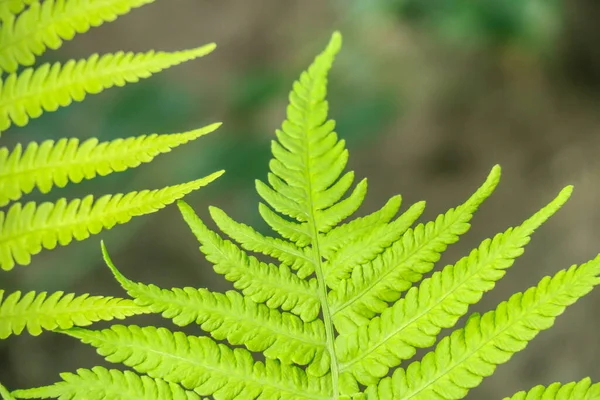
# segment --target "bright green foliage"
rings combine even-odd
[[[548,399],[565,400],[592,400],[600,398],[600,383],[592,384],[591,379],[585,378],[578,382],[572,382],[565,384],[561,384],[557,382],[545,387],[541,385],[536,386],[527,392],[523,391],[517,393],[511,397],[507,397],[502,400],[544,400]]]
[[[35,2],[37,0],[0,0],[0,18],[3,23],[14,17],[19,13],[27,6]]]
[[[213,43],[198,48],[171,53],[150,51],[146,53],[120,52],[101,56],[95,54],[86,59],[70,60],[63,65],[59,62],[52,64],[47,63],[35,69],[28,68],[19,73],[11,73],[0,84],[0,133],[10,127],[11,121],[20,126],[26,125],[30,118],[37,118],[45,111],[54,111],[59,107],[67,106],[73,101],[82,101],[88,93],[98,93],[113,86],[122,86],[129,82],[134,82],[167,68],[208,54],[216,47]]]
[[[155,0],[105,0],[101,1],[87,0],[60,0],[30,1],[30,7],[15,17],[15,13],[22,11],[25,2],[21,1],[17,2],[3,0],[4,4],[0,5],[0,15],[7,15],[0,29],[0,72],[14,73],[19,65],[30,66],[35,63],[35,57],[44,53],[47,47],[54,49],[60,48],[64,40],[70,40],[78,33],[85,33],[92,27],[98,26],[107,21],[112,21],[120,15],[128,13],[132,8],[141,6]],[[10,18],[7,14],[13,14]]]
[[[91,369],[78,369],[77,374],[67,373],[60,374],[64,381],[50,386],[28,391],[14,391],[15,396],[22,398],[52,398],[69,399],[76,398],[77,394],[85,391],[87,400],[153,400],[157,399],[166,400],[198,400],[202,399],[195,392],[184,390],[181,386],[159,379],[153,379],[147,376],[140,376],[130,371],[109,370],[102,367],[95,367]]]
[[[53,249],[58,244],[64,246],[70,243],[73,239],[80,240],[86,239],[91,234],[97,234],[103,229],[110,229],[116,224],[126,223],[134,216],[151,213],[218,178],[224,171],[219,171],[208,176],[188,183],[152,190],[135,191],[125,194],[105,195],[95,201],[93,196],[89,195],[82,199],[75,199],[69,202],[63,197],[55,203],[45,202],[39,205],[31,201],[24,205],[16,203],[10,207],[7,213],[0,212],[0,267],[5,270],[11,270],[15,264],[26,265],[30,263],[30,256],[39,252],[42,248]]]
[[[306,376],[299,368],[268,359],[265,364],[255,363],[250,352],[243,349],[232,349],[222,344],[218,344],[208,337],[188,336],[180,332],[172,332],[164,328],[115,325],[109,329],[94,331],[78,328],[69,329],[68,334],[94,346],[111,362],[121,362],[133,368],[140,373],[145,373],[154,378],[161,378],[171,382],[178,383],[187,388],[194,388],[195,392],[201,395],[213,394],[219,398],[232,398],[239,393],[251,399],[259,394],[268,397],[327,399],[323,394],[332,390],[329,379]]]
[[[83,180],[122,171],[150,161],[157,155],[217,129],[220,124],[216,123],[203,128],[177,134],[151,134],[99,143],[98,138],[91,138],[82,143],[76,138],[48,139],[41,143],[17,144],[15,148],[0,147],[0,207],[9,206],[8,210],[0,211],[0,269],[9,270],[16,264],[29,265],[31,255],[40,252],[42,248],[53,249],[57,244],[66,245],[74,239],[82,240],[114,225],[127,222],[133,216],[151,213],[215,179],[221,172],[187,183],[158,189],[104,196],[95,201],[91,194],[81,199],[61,199],[54,203],[45,202],[38,204],[31,202],[10,204],[37,187],[41,193],[48,193],[54,186],[65,187],[69,182],[78,183]],[[45,0],[0,0],[0,133],[13,125],[24,126],[33,118],[38,118],[45,112],[68,106],[73,101],[82,101],[88,93],[98,93],[110,87],[138,81],[164,69],[210,53],[216,45],[210,44],[194,49],[169,53],[152,51],[137,54],[120,52],[102,55],[94,54],[87,59],[58,62],[19,70],[19,66],[29,66],[48,48],[56,49],[66,40],[126,13],[153,0]]]
[[[213,220],[230,241],[209,229],[186,203],[178,201],[183,217],[200,243],[207,260],[238,289],[220,293],[193,287],[166,289],[129,280],[115,267],[103,246],[105,260],[117,280],[138,305],[173,321],[177,326],[197,325],[211,336],[194,336],[164,328],[115,325],[102,331],[76,327],[60,331],[93,346],[109,362],[126,364],[137,372],[127,382],[118,372],[113,379],[105,369],[81,370],[78,375],[63,374],[64,382],[41,388],[12,392],[18,398],[42,398],[60,395],[65,399],[88,399],[88,387],[97,387],[99,379],[106,383],[99,391],[120,387],[125,394],[135,380],[152,379],[219,400],[248,399],[297,399],[442,400],[461,399],[544,329],[548,329],[565,308],[600,284],[600,257],[542,279],[538,285],[514,296],[486,314],[469,313],[469,306],[478,302],[502,278],[528,243],[532,234],[566,202],[573,189],[568,186],[552,201],[520,225],[488,239],[456,263],[430,273],[443,252],[470,228],[471,217],[500,181],[500,168],[495,166],[482,186],[465,202],[429,222],[412,227],[423,211],[424,202],[415,203],[398,215],[402,197],[394,195],[379,211],[345,222],[357,210],[366,194],[367,180],[360,181],[351,191],[355,174],[344,171],[349,156],[342,140],[338,140],[333,121],[327,121],[328,104],[325,99],[328,72],[341,45],[341,36],[336,32],[326,49],[293,86],[286,119],[273,144],[268,183],[256,181],[257,192],[265,201],[258,206],[262,217],[281,237],[268,236],[236,221],[216,206],[208,209]],[[598,390],[588,379],[578,383],[535,388],[527,395],[516,394],[515,399],[593,399]],[[418,348],[431,348],[420,361],[412,360]],[[455,328],[447,337],[437,338],[443,328]],[[465,327],[455,327],[460,317],[469,315]],[[256,362],[252,352],[265,358]],[[261,262],[258,252],[270,260]]]
[[[570,194],[572,188],[567,188],[553,202],[515,229],[509,228],[505,233],[496,235],[493,240],[487,239],[475,250],[454,265],[450,265],[421,282],[418,287],[413,287],[391,307],[384,309],[380,316],[375,317],[351,333],[339,336],[336,344],[342,369],[351,372],[362,384],[372,384],[388,374],[389,367],[398,366],[401,361],[410,359],[415,353],[417,348],[425,348],[434,344],[438,333],[444,328],[451,328],[468,310],[468,306],[477,303],[485,292],[493,288],[495,282],[503,277],[506,269],[512,265],[515,257],[523,253],[523,248],[529,241],[529,237],[542,223],[562,206]]]
[[[73,239],[82,240],[103,230],[129,221],[131,217],[151,213],[216,179],[223,171],[186,183],[157,189],[103,196],[95,200],[91,194],[81,199],[61,199],[54,203],[13,203],[36,188],[47,194],[54,186],[63,187],[69,182],[75,183],[131,168],[150,161],[157,155],[217,129],[218,123],[184,133],[165,135],[151,134],[99,143],[98,139],[92,137],[81,144],[77,138],[48,139],[41,143],[17,144],[13,151],[0,146],[0,208],[8,205],[8,209],[0,211],[0,269],[11,270],[16,264],[25,265],[43,248],[51,249],[69,244]],[[84,99],[88,93],[95,94],[111,87],[138,81],[164,69],[208,54],[215,48],[214,44],[177,52],[164,52],[93,54],[89,58],[31,67],[45,50],[59,48],[63,42],[128,12],[154,0],[0,0],[0,134],[12,125],[25,126],[33,118]],[[4,297],[5,290],[0,289],[0,340],[27,330],[31,335],[38,335],[44,330],[68,329],[74,326],[85,326],[100,320],[119,319],[150,311],[128,300],[109,297],[55,293],[50,294],[30,292],[22,296],[20,290]],[[80,378],[90,380],[96,379],[96,398],[121,398],[200,399],[197,395],[165,381],[102,369],[80,370]],[[49,389],[62,398],[72,398],[68,386],[60,386]],[[0,383],[0,399],[12,400],[10,393]],[[87,381],[85,397],[89,399],[92,384]],[[76,383],[75,375],[64,375],[72,383]]]
[[[82,143],[76,138],[64,138],[57,141],[47,140],[41,143],[31,142],[24,151],[19,143],[11,153],[7,148],[0,148],[0,206],[4,206],[10,201],[16,201],[24,194],[31,192],[35,186],[43,193],[48,193],[54,185],[62,188],[69,182],[78,183],[84,179],[91,179],[99,175],[103,176],[114,172],[136,167],[143,162],[149,162],[158,154],[168,152],[173,148],[211,132],[221,125],[217,123],[203,128],[176,134],[151,134],[99,143],[97,138],[91,138]]]
[[[41,334],[43,330],[66,329],[73,327],[74,325],[85,326],[100,320],[123,319],[128,316],[150,312],[146,308],[135,305],[131,300],[111,297],[83,295],[76,297],[73,293],[56,292],[48,296],[46,292],[29,292],[22,296],[20,291],[13,292],[4,298],[4,290],[0,290],[0,339],[4,339],[13,334],[19,335],[25,328],[33,337]]]

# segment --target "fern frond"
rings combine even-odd
[[[171,53],[150,51],[146,53],[119,52],[100,56],[96,53],[87,59],[70,60],[63,65],[58,62],[51,65],[47,63],[35,69],[28,68],[19,73],[11,73],[0,82],[0,132],[5,130],[13,123],[19,126],[25,126],[31,118],[37,118],[45,111],[54,111],[61,106],[67,106],[73,101],[82,101],[88,93],[98,93],[113,86],[122,86],[129,82],[134,82],[167,68],[208,54],[216,47],[213,43],[198,48]]]
[[[506,397],[502,400],[543,400],[547,399],[562,400],[594,400],[600,398],[600,383],[593,383],[589,377],[577,382],[571,382],[566,384],[562,384],[558,382],[553,383],[546,387],[542,385],[538,385],[527,391],[521,391],[510,397]]]
[[[61,291],[55,292],[48,296],[46,292],[37,293],[33,291],[29,292],[22,296],[20,291],[13,292],[4,298],[4,290],[0,290],[0,339],[5,339],[11,335],[20,335],[25,328],[31,335],[36,336],[41,334],[43,330],[66,329],[76,326],[86,326],[101,320],[108,321],[114,319],[123,319],[129,316],[140,314],[149,313],[149,309],[135,304],[132,300],[116,298],[108,296],[92,296],[85,294],[78,296],[72,293],[66,294]]]
[[[245,398],[255,398],[260,395],[265,398],[316,399],[329,400],[331,396],[331,383],[329,379],[309,376],[302,369],[269,359],[264,363],[254,361],[251,353],[244,349],[231,349],[206,337],[187,336],[180,332],[172,332],[164,328],[114,325],[109,329],[95,331],[79,328],[73,328],[63,332],[97,348],[98,353],[103,356],[110,362],[122,363],[150,376],[179,384],[203,396],[212,395],[216,398],[234,398],[240,394]]]
[[[347,164],[348,155],[344,140],[338,140],[337,134],[333,130],[335,123],[331,120],[327,120],[328,104],[325,99],[326,93],[327,75],[332,66],[334,58],[341,46],[341,34],[335,32],[325,50],[315,58],[313,62],[294,84],[289,96],[290,104],[287,109],[287,119],[283,122],[281,130],[276,131],[278,142],[273,142],[272,147],[273,158],[270,163],[269,185],[257,180],[256,185],[257,192],[272,209],[305,225],[312,263],[317,282],[317,292],[326,335],[326,345],[331,361],[330,369],[332,385],[336,394],[339,390],[339,371],[334,349],[334,336],[329,305],[327,301],[327,288],[324,273],[323,256],[320,246],[320,238],[343,220],[353,214],[363,201],[367,188],[367,180],[360,181],[345,199],[338,201],[352,185],[353,174],[341,175]]]
[[[201,400],[201,397],[192,391],[185,390],[179,385],[160,379],[154,379],[144,375],[140,376],[130,371],[121,371],[97,366],[90,369],[79,368],[76,374],[70,373],[59,374],[64,381],[48,386],[24,390],[16,390],[11,393],[18,398],[56,398],[60,399],[115,400]]]
[[[484,183],[465,203],[438,216],[435,221],[417,225],[414,229],[410,229],[396,242],[374,260],[356,267],[349,278],[340,281],[338,288],[329,292],[329,301],[335,325],[339,333],[348,333],[353,331],[359,326],[367,324],[375,315],[382,312],[388,307],[388,302],[397,301],[402,292],[408,289],[424,275],[431,270],[443,251],[450,245],[458,241],[460,235],[464,234],[470,227],[469,222],[477,209],[496,187],[500,177],[500,166],[495,166]]]
[[[242,246],[245,250],[263,253],[277,259],[287,266],[298,271],[298,276],[303,278],[314,272],[314,268],[313,261],[307,248],[300,248],[293,243],[276,238],[266,237],[262,235],[249,226],[235,221],[231,218],[222,210],[216,207],[210,207],[209,209],[211,216],[221,231],[222,231]]]
[[[135,298],[135,303],[171,319],[177,326],[185,326],[195,322],[207,333],[217,340],[226,339],[231,345],[244,345],[249,351],[264,352],[265,357],[279,360],[287,364],[311,365],[307,370],[314,375],[323,376],[329,369],[329,359],[324,346],[324,327],[321,319],[306,323],[294,314],[282,313],[277,310],[255,302],[236,291],[228,291],[224,294],[207,290],[188,287],[182,288],[162,289],[154,285],[147,285],[134,282],[124,277],[113,264],[103,243],[102,248],[105,261],[119,282],[131,297]]]
[[[372,384],[388,374],[389,368],[396,367],[404,360],[410,359],[416,352],[416,348],[425,348],[433,345],[441,329],[453,327],[461,316],[466,314],[469,306],[478,302],[486,291],[491,290],[504,275],[506,270],[514,263],[514,259],[523,253],[532,233],[567,201],[572,191],[572,187],[567,187],[549,204],[517,228],[509,228],[505,233],[496,235],[493,240],[487,239],[476,249],[453,265],[449,265],[421,282],[420,286],[411,288],[406,295],[392,306],[353,333],[339,336],[336,341],[336,350],[341,364],[339,370],[351,372],[362,384]]]
[[[337,277],[349,275],[354,268],[359,265],[371,261],[391,245],[397,241],[423,212],[425,207],[425,202],[418,202],[411,207],[393,222],[375,227],[353,241],[347,243],[343,248],[332,254],[331,258],[324,264],[325,278],[332,277]]]
[[[273,211],[263,203],[259,203],[259,212],[264,221],[276,232],[280,234],[283,237],[291,241],[296,243],[297,246],[304,247],[310,244],[310,233],[308,230],[308,223],[296,223],[283,218]]]
[[[378,228],[387,224],[398,212],[402,203],[402,198],[399,194],[389,199],[381,209],[366,216],[354,219],[346,223],[339,225],[332,229],[322,238],[320,242],[324,258],[330,259],[333,253],[344,247],[347,243],[352,243],[357,239],[368,234],[372,234]]]
[[[218,273],[224,275],[227,280],[234,282],[234,286],[257,303],[264,303],[270,308],[280,308],[300,316],[304,322],[313,321],[319,315],[319,300],[317,294],[317,284],[316,279],[305,280],[292,273],[289,267],[282,265],[278,267],[274,265],[261,262],[253,256],[249,256],[232,243],[223,239],[218,235],[207,228],[191,208],[183,201],[178,201],[178,205],[185,221],[201,244],[200,250],[206,255],[207,260],[214,264],[214,270]]]
[[[64,138],[57,141],[47,140],[39,144],[35,142],[29,144],[23,153],[20,143],[11,153],[6,147],[0,148],[0,206],[4,206],[10,201],[16,201],[24,194],[31,192],[36,185],[42,193],[48,193],[54,185],[64,187],[69,182],[79,183],[84,179],[92,179],[97,175],[104,176],[116,171],[123,171],[151,161],[157,154],[169,152],[173,148],[216,130],[222,124],[216,123],[199,129],[177,134],[151,134],[99,143],[97,138],[91,138],[82,143],[76,138],[69,139]]]
[[[139,7],[155,0],[105,0],[101,1],[87,0],[47,0],[42,3],[38,1],[30,2],[30,7],[15,18],[7,18],[0,28],[0,75],[3,71],[11,74],[18,69],[19,65],[30,66],[34,64],[36,56],[43,54],[47,48],[56,49],[60,48],[64,40],[71,40],[78,33],[85,33],[92,27],[96,27],[106,22],[113,21],[119,16],[128,13],[132,8]],[[13,4],[12,9],[19,9],[21,5]]]
[[[81,199],[75,199],[68,203],[63,197],[55,203],[45,202],[38,206],[33,202],[29,202],[24,205],[17,203],[10,207],[7,213],[0,212],[0,267],[5,270],[11,270],[16,264],[29,265],[32,255],[39,253],[43,248],[52,249],[58,244],[65,246],[74,239],[81,240],[88,238],[92,234],[97,234],[103,229],[111,229],[114,225],[127,222],[134,216],[152,213],[191,192],[211,182],[220,176],[224,171],[219,171],[208,176],[191,182],[155,190],[134,191],[127,194],[105,195],[94,202],[93,196],[89,195]]]
[[[0,20],[4,23],[8,23],[8,19],[15,18],[15,16],[19,13],[27,6],[39,0],[0,0]]]
[[[384,378],[376,385],[369,387],[365,393],[375,399],[388,399],[399,393],[401,399],[462,399],[470,389],[479,385],[483,378],[492,374],[497,365],[507,362],[513,354],[523,349],[539,332],[552,326],[556,317],[561,314],[567,307],[591,291],[595,285],[600,284],[600,255],[584,264],[560,271],[552,277],[545,277],[535,286],[522,293],[517,293],[501,304],[494,310],[482,315],[476,314],[471,315],[464,328],[456,330],[450,335],[441,340],[434,351],[427,353],[422,360],[411,363],[406,369],[397,369],[391,378]]]

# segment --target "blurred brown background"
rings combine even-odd
[[[194,47],[213,41],[220,47],[211,55],[162,72],[149,79],[89,97],[84,101],[34,120],[25,128],[12,128],[2,138],[4,145],[50,138],[97,136],[104,140],[150,133],[179,132],[223,120],[222,129],[135,169],[51,192],[50,199],[154,188],[195,179],[222,168],[228,172],[214,184],[185,198],[205,220],[208,204],[218,205],[238,220],[264,229],[258,217],[254,178],[265,178],[271,138],[283,119],[291,83],[312,60],[337,28],[344,36],[344,46],[332,72],[330,83],[330,116],[338,121],[338,133],[349,142],[350,168],[369,179],[369,193],[360,214],[371,212],[397,193],[404,195],[404,206],[426,199],[428,208],[420,221],[426,221],[467,199],[497,162],[503,167],[503,179],[493,195],[476,214],[471,231],[447,251],[439,266],[455,262],[483,239],[518,224],[548,202],[567,184],[575,184],[575,192],[568,204],[535,234],[529,247],[497,286],[473,310],[485,311],[557,270],[589,260],[600,251],[600,196],[598,150],[600,146],[600,46],[600,4],[592,0],[312,0],[298,1],[160,0],[79,37],[43,57],[47,61],[86,57],[93,52],[172,50]],[[100,258],[99,238],[104,239],[117,266],[130,278],[166,287],[190,285],[226,291],[231,285],[212,271],[174,205],[153,215],[141,217],[85,241],[35,256],[32,264],[2,275],[2,286],[8,289],[63,291],[124,296]],[[551,330],[542,332],[531,344],[469,395],[468,399],[498,399],[539,383],[579,380],[587,375],[600,382],[600,335],[600,292],[599,288],[566,311]],[[39,386],[58,380],[58,373],[105,363],[88,347],[56,334],[46,333],[36,338],[25,335],[0,342],[0,381],[12,388]],[[169,324],[155,317],[133,318],[134,323]],[[36,192],[27,199],[42,199]]]

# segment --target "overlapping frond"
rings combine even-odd
[[[478,302],[484,293],[492,289],[514,262],[515,258],[521,255],[533,232],[566,202],[572,191],[572,187],[567,187],[549,204],[517,228],[510,228],[502,234],[498,234],[492,239],[485,239],[479,247],[453,265],[448,266],[422,281],[420,285],[409,290],[404,297],[388,308],[380,315],[350,334],[339,336],[336,341],[336,349],[341,365],[341,371],[352,373],[359,382],[366,385],[375,383],[388,374],[389,369],[397,366],[404,360],[410,359],[416,352],[416,348],[425,348],[433,345],[439,332],[444,328],[453,327],[461,316],[466,314],[469,306]]]
[[[433,351],[426,354],[421,361],[412,362],[406,369],[397,369],[391,378],[384,378],[376,385],[369,387],[365,392],[371,399],[388,399],[395,398],[404,400],[429,399],[463,399],[470,389],[479,385],[483,379],[493,373],[497,365],[507,362],[513,354],[523,349],[539,332],[552,326],[556,317],[561,314],[567,307],[591,291],[594,286],[600,284],[600,255],[594,259],[584,264],[560,271],[552,277],[545,277],[535,286],[522,293],[516,293],[507,301],[501,303],[497,308],[482,315],[474,314],[468,320],[465,327],[454,331],[451,335],[442,339]]]
[[[600,383],[592,383],[591,378],[585,378],[580,381],[563,384],[556,382],[548,386],[538,385],[527,391],[521,391],[510,397],[506,397],[502,400],[561,400],[592,400],[600,398]]]
[[[188,287],[182,288],[162,289],[154,285],[146,285],[128,280],[115,268],[103,244],[103,252],[106,263],[122,286],[138,305],[148,308],[154,312],[162,313],[163,317],[172,319],[177,326],[185,326],[195,321],[216,340],[226,339],[231,345],[243,345],[250,351],[263,352],[266,358],[278,359],[287,364],[309,365],[308,371],[314,375],[323,376],[329,369],[329,358],[324,346],[324,327],[321,320],[305,322],[295,315],[279,311],[257,303],[235,291],[229,291],[222,293]]]
[[[144,375],[140,376],[130,371],[121,371],[97,366],[90,369],[78,369],[76,374],[72,373],[64,373],[60,374],[63,381],[47,386],[31,389],[13,391],[12,394],[17,398],[48,398],[71,399],[104,400],[202,400],[195,392],[183,389],[180,385],[157,378],[154,379]]]
[[[63,198],[54,203],[45,202],[38,205],[33,202],[13,204],[6,213],[0,211],[0,267],[5,270],[11,270],[15,264],[26,265],[30,263],[31,256],[40,252],[42,248],[53,249],[58,244],[62,246],[66,245],[74,239],[81,240],[88,238],[92,234],[97,234],[103,229],[111,229],[114,225],[125,223],[133,217],[154,212],[179,199],[190,192],[208,184],[220,176],[224,171],[219,171],[208,176],[191,182],[153,190],[134,191],[126,194],[106,195],[95,201],[93,196],[89,195],[82,199],[76,199],[69,202]]]
[[[59,107],[67,106],[73,101],[82,101],[88,93],[98,93],[113,86],[122,86],[129,82],[134,82],[167,68],[210,53],[216,47],[213,43],[198,48],[175,52],[160,52],[150,51],[146,53],[120,52],[100,56],[96,53],[87,59],[70,60],[63,65],[59,62],[52,64],[47,63],[35,69],[28,68],[19,73],[12,73],[0,80],[0,132],[5,130],[13,123],[22,127],[32,118],[37,118],[45,111],[54,111]]]
[[[109,329],[94,331],[81,328],[73,328],[64,332],[97,348],[98,353],[104,356],[110,362],[122,363],[153,378],[158,378],[181,385],[203,396],[211,395],[217,398],[234,398],[240,394],[244,398],[255,398],[260,395],[264,398],[315,399],[329,400],[331,396],[331,383],[329,379],[312,377],[297,367],[283,364],[276,360],[266,359],[265,363],[254,361],[251,353],[244,349],[231,349],[223,344],[218,344],[208,337],[187,336],[180,332],[172,332],[164,328],[114,325]]]
[[[424,210],[425,206],[425,202],[417,202],[395,220],[389,223],[379,225],[368,230],[365,229],[364,233],[353,241],[349,242],[342,248],[332,254],[324,265],[325,273],[325,279],[330,281],[334,280],[338,277],[349,275],[356,266],[372,261],[387,248],[398,240],[420,216]]]
[[[13,292],[4,297],[5,290],[0,290],[0,339],[5,339],[11,335],[19,335],[26,329],[33,337],[41,334],[43,330],[66,329],[76,326],[86,326],[101,320],[107,321],[150,312],[149,309],[135,304],[133,300],[116,298],[108,296],[92,296],[85,294],[78,296],[72,293],[55,292],[48,296],[46,292],[37,293],[33,291],[23,294],[19,291]]]
[[[277,266],[259,261],[256,257],[248,255],[231,242],[223,239],[214,232],[208,229],[201,220],[185,202],[179,200],[178,205],[185,221],[201,244],[200,250],[205,254],[208,261],[214,264],[214,270],[218,273],[224,275],[227,280],[234,282],[234,286],[254,301],[258,303],[264,303],[271,308],[280,308],[298,315],[306,322],[313,321],[319,315],[319,299],[317,293],[317,283],[316,279],[305,280],[300,278],[284,265]]]
[[[78,33],[85,33],[92,27],[100,26],[104,22],[112,21],[119,16],[128,13],[131,9],[155,1],[153,0],[46,0],[42,1],[30,1],[30,6],[16,17],[4,19],[0,29],[0,73],[5,72],[11,73],[16,71],[19,65],[30,66],[35,63],[35,58],[45,52],[46,48],[57,49],[61,46],[64,40],[70,40]],[[24,1],[14,2],[5,3],[0,10],[0,14],[8,14],[23,11]]]
[[[299,247],[295,244],[281,239],[264,236],[249,226],[235,221],[231,218],[223,211],[215,207],[210,207],[209,209],[211,216],[221,231],[240,244],[246,250],[255,252],[259,252],[277,259],[283,264],[297,271],[298,276],[303,278],[314,272],[314,265],[308,248],[304,247]]]
[[[360,265],[353,270],[350,278],[341,280],[336,289],[330,291],[328,297],[335,325],[339,332],[348,333],[365,324],[377,314],[383,312],[388,306],[388,302],[393,302],[399,299],[401,293],[409,288],[434,267],[434,263],[438,261],[442,252],[450,245],[458,241],[460,235],[464,234],[470,227],[469,222],[480,205],[494,190],[500,180],[500,166],[495,166],[484,183],[465,203],[438,216],[435,220],[407,230],[402,237],[372,261]]]
[[[63,187],[69,182],[78,183],[84,179],[91,179],[98,175],[103,176],[114,172],[136,167],[142,163],[149,162],[158,154],[168,152],[173,148],[216,130],[222,124],[216,123],[202,128],[182,133],[170,134],[151,134],[123,139],[119,138],[108,142],[99,142],[97,138],[91,138],[82,143],[76,138],[64,138],[57,141],[47,140],[39,144],[32,141],[23,152],[21,144],[17,145],[11,153],[6,147],[0,148],[0,207],[19,199],[24,194],[31,192],[35,186],[43,193],[49,192],[53,186]]]

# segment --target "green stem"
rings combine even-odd
[[[15,400],[15,399],[5,387],[0,383],[0,396],[2,396],[2,399],[5,400]]]

